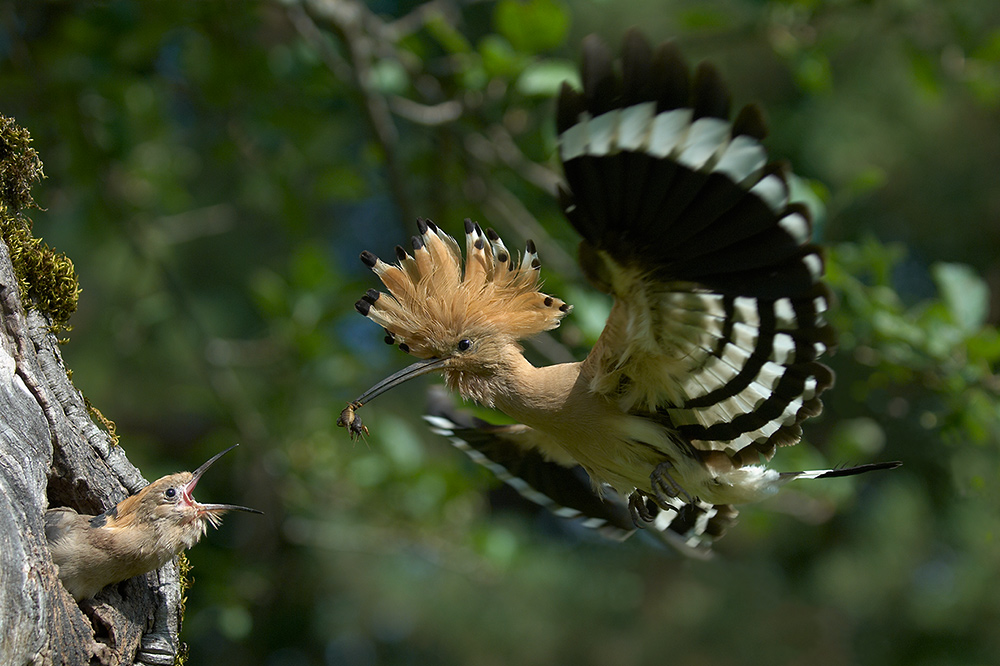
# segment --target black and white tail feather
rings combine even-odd
[[[637,527],[626,500],[609,488],[596,489],[581,466],[567,467],[545,458],[531,443],[532,429],[520,424],[496,425],[454,409],[452,402],[440,386],[429,390],[428,410],[424,417],[433,432],[448,438],[452,444],[527,499],[561,518],[576,521],[583,527],[594,530],[605,538],[621,541],[636,533]],[[666,544],[689,557],[706,560],[713,555],[712,546],[736,521],[739,512],[733,505],[714,505],[694,498],[689,502],[679,498],[667,498],[668,506],[648,501],[646,509],[652,517],[643,527]],[[847,476],[899,466],[898,462],[868,464],[844,468],[780,473],[780,483],[798,479],[817,479]]]
[[[637,528],[626,501],[610,488],[596,489],[581,466],[567,467],[547,459],[530,444],[532,429],[520,424],[496,425],[456,410],[445,392],[438,387],[430,389],[427,414],[423,417],[434,433],[447,437],[454,446],[468,455],[476,463],[483,466],[525,498],[561,518],[574,521],[606,538],[621,541],[635,533]],[[666,544],[687,556],[705,560],[712,556],[712,545],[735,521],[737,511],[730,505],[718,506],[695,499],[691,502],[672,497],[670,506],[664,509],[651,502],[647,508],[654,518],[644,527]]]

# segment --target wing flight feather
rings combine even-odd
[[[563,86],[556,120],[567,186],[561,197],[566,215],[583,237],[580,260],[591,280],[615,296],[615,304],[602,336],[587,361],[593,389],[616,400],[632,413],[656,413],[698,449],[724,451],[738,460],[753,451],[769,458],[777,446],[797,443],[801,435],[801,421],[821,411],[820,394],[833,384],[833,373],[817,359],[836,345],[833,331],[823,318],[830,297],[822,282],[823,262],[819,248],[811,243],[811,218],[807,207],[790,201],[786,166],[769,162],[761,142],[767,127],[757,106],[746,106],[731,123],[729,93],[715,68],[703,62],[692,77],[678,49],[670,43],[653,50],[636,30],[628,33],[619,70],[606,47],[594,37],[584,42],[583,92]]]

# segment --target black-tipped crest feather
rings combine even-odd
[[[428,221],[419,220],[421,235],[413,237],[414,258],[400,248],[396,252],[398,265],[386,264],[375,259],[370,264],[389,290],[387,296],[371,289],[355,306],[360,313],[376,322],[387,331],[387,339],[400,344],[399,348],[420,358],[431,358],[447,352],[460,336],[474,331],[480,334],[498,334],[517,339],[556,327],[570,308],[564,301],[539,293],[538,261],[534,244],[528,240],[527,263],[518,263],[503,250],[502,239],[494,232],[484,232],[479,225],[470,220],[464,221],[470,251],[463,264],[458,242]],[[543,304],[546,298],[552,299],[552,308]]]

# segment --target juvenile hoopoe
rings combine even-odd
[[[760,109],[749,104],[730,122],[730,96],[715,67],[701,63],[693,75],[672,42],[654,50],[638,31],[627,33],[619,70],[603,42],[592,36],[583,42],[582,94],[565,83],[558,98],[557,130],[566,183],[559,194],[567,218],[582,236],[579,261],[591,283],[615,297],[604,331],[585,361],[534,368],[524,357],[518,339],[555,328],[572,307],[539,290],[539,259],[531,240],[519,262],[495,233],[466,219],[466,263],[455,240],[429,221],[419,220],[411,254],[396,246],[397,264],[388,264],[366,250],[360,259],[380,277],[389,294],[370,289],[355,307],[386,330],[386,341],[421,360],[377,384],[347,407],[339,420],[356,437],[368,432],[356,412],[363,404],[404,381],[431,372],[443,372],[447,386],[463,397],[500,410],[521,423],[503,426],[465,420],[440,407],[426,418],[434,428],[531,498],[566,515],[582,515],[589,524],[627,535],[635,526],[652,526],[675,542],[701,548],[722,534],[738,513],[731,505],[764,499],[792,479],[844,476],[899,465],[884,462],[845,469],[779,473],[763,465],[779,447],[799,442],[802,421],[821,412],[820,394],[833,384],[833,373],[817,359],[835,345],[835,333],[823,317],[828,305],[820,248],[811,243],[811,219],[806,206],[790,202],[784,167],[769,162],[760,142],[767,132]],[[572,469],[578,466],[587,472],[589,483]]]
[[[45,512],[46,536],[61,582],[77,601],[91,598],[106,586],[159,568],[182,551],[195,545],[206,532],[209,524],[216,527],[221,523],[221,515],[227,511],[236,510],[261,514],[258,510],[241,506],[225,504],[201,504],[191,495],[204,472],[233,446],[213,457],[193,472],[181,472],[162,477],[98,516],[81,515],[69,507],[51,508]]]

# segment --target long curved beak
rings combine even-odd
[[[356,409],[385,392],[409,380],[438,370],[441,365],[447,361],[447,357],[420,360],[395,373],[379,382],[367,390],[352,403]]]
[[[193,497],[193,492],[202,475],[220,458],[227,453],[238,446],[238,444],[234,444],[211,458],[192,473],[192,479],[185,485],[185,492],[190,501],[202,511],[213,517],[226,511],[235,510],[259,514],[263,514],[263,512],[255,509],[238,505],[224,504],[202,504],[195,501]]]
[[[377,383],[348,405],[342,412],[337,422],[338,426],[347,428],[352,439],[363,437],[368,434],[368,428],[364,426],[360,417],[355,412],[372,399],[411,379],[440,370],[441,366],[447,361],[449,357],[419,360]]]

